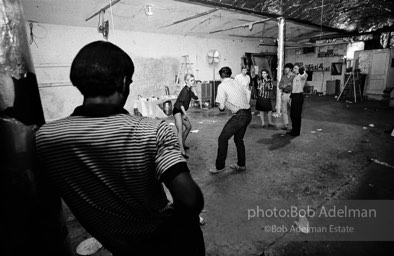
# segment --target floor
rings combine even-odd
[[[277,128],[267,129],[261,128],[259,116],[255,113],[244,138],[247,152],[247,168],[245,172],[226,171],[214,176],[208,173],[208,168],[214,164],[217,147],[217,139],[224,124],[232,116],[228,112],[221,113],[216,109],[188,109],[193,127],[187,143],[190,147],[188,163],[192,175],[203,191],[205,199],[205,209],[201,215],[207,222],[202,227],[205,239],[207,256],[254,255],[390,255],[394,249],[394,239],[389,242],[382,242],[378,233],[359,239],[345,234],[323,239],[312,234],[285,232],[266,232],[266,226],[291,227],[302,227],[298,218],[253,218],[253,211],[257,212],[259,208],[268,209],[310,205],[318,209],[325,205],[335,204],[336,200],[394,200],[394,194],[394,137],[390,135],[394,127],[394,109],[384,102],[370,101],[355,104],[344,100],[338,101],[332,96],[306,95],[304,107],[301,136],[294,138],[284,135],[285,132]],[[67,219],[74,249],[82,241],[90,236],[78,223],[71,213],[67,210]],[[236,162],[236,149],[231,139],[226,165]],[[103,248],[93,255],[107,256],[111,254]],[[282,125],[278,118],[273,118],[277,127]],[[166,122],[173,123],[171,116]],[[371,234],[380,230],[371,229]]]

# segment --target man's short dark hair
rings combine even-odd
[[[292,70],[294,66],[292,63],[286,63],[284,67],[286,68],[290,68]]]
[[[125,76],[126,78],[127,87],[132,81],[132,77],[134,72],[134,65],[130,56],[117,46],[109,42],[101,41],[95,41],[84,46],[78,53],[74,59],[71,66],[70,79],[75,87],[76,86],[85,97],[108,96],[112,94],[116,91],[122,90]]]
[[[227,67],[223,67],[219,70],[219,74],[222,79],[224,78],[228,78],[231,77],[232,73],[231,69],[230,68],[226,66]]]

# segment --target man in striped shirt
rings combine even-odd
[[[71,116],[43,125],[37,133],[36,141],[37,155],[40,166],[40,178],[52,187],[54,193],[59,194],[64,200],[82,226],[116,256],[133,255],[205,255],[205,246],[199,223],[199,216],[204,204],[201,190],[191,177],[185,160],[182,156],[176,135],[165,122],[130,115],[123,107],[127,99],[134,69],[134,65],[131,59],[123,50],[109,42],[97,41],[83,47],[72,62],[70,78],[72,83],[80,90],[84,97],[83,105],[76,108]],[[162,182],[168,188],[173,199],[173,204],[167,199]]]
[[[249,103],[250,95],[248,88],[243,87],[242,85],[235,80],[231,78],[232,70],[228,67],[224,67],[219,70],[219,74],[222,80],[221,84],[218,85],[216,100],[219,106],[219,110],[224,111],[226,107],[231,111],[233,115],[224,126],[218,140],[218,149],[215,167],[213,167],[209,170],[211,174],[216,174],[225,170],[225,161],[227,156],[228,144],[229,140],[233,135],[237,150],[238,163],[230,166],[230,168],[240,171],[246,170],[246,157],[244,141],[243,140],[247,127],[251,121],[252,117]]]

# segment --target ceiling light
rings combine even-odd
[[[148,4],[150,5],[146,5],[145,8],[145,14],[148,16],[152,16],[152,14],[153,16],[152,5]]]

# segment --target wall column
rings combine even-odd
[[[277,76],[277,80],[276,101],[276,116],[280,116],[279,115],[281,111],[281,92],[278,85],[283,73],[284,61],[284,51],[285,31],[285,19],[281,17],[279,18],[278,19],[278,40],[277,38],[278,45],[277,50],[278,48],[278,59]]]

